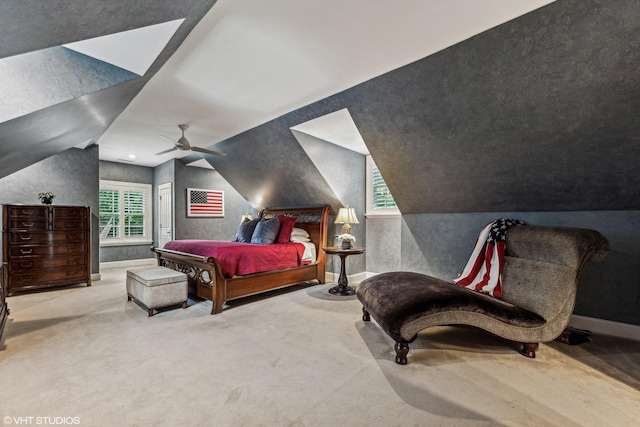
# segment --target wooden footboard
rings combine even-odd
[[[157,255],[158,265],[173,269],[187,274],[191,290],[199,297],[212,301],[212,314],[220,313],[226,301],[275,289],[303,282],[316,281],[320,283],[325,283],[325,255],[321,248],[327,245],[327,225],[330,206],[321,207],[264,209],[260,213],[260,218],[269,218],[279,215],[287,215],[297,217],[296,227],[304,228],[309,234],[316,247],[317,260],[314,264],[229,278],[223,276],[218,261],[212,257],[207,257],[171,250],[154,247],[152,249]]]

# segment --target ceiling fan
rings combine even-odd
[[[176,141],[168,137],[161,135],[163,137],[173,142],[175,147],[155,154],[160,155],[177,150],[188,151],[192,151],[207,154],[219,156],[226,156],[226,154],[221,152],[198,147],[190,145],[184,134],[189,127],[187,124],[182,124],[177,126],[182,130],[182,136]]]

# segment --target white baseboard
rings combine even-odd
[[[347,275],[347,279],[350,286],[356,286],[363,280],[367,277],[366,272],[357,273],[352,275]],[[339,281],[338,280],[339,274],[330,272],[325,272],[325,283],[335,282]]]
[[[100,273],[92,273],[91,276],[91,280],[92,282],[96,281],[100,281],[101,280],[101,276]]]
[[[157,265],[157,261],[156,258],[147,258],[143,259],[139,259],[118,261],[100,263],[100,269],[107,268],[137,267],[138,266],[150,266]]]
[[[622,338],[640,341],[640,326],[601,319],[577,315],[572,315],[569,325],[579,329],[585,329],[592,332]]]

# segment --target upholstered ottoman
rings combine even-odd
[[[164,267],[159,266],[155,267],[143,267],[128,270],[126,282],[128,300],[134,299],[147,308],[149,317],[153,315],[153,310],[158,308],[176,305],[181,303],[183,308],[187,308],[187,298],[188,292],[187,275],[183,273]]]

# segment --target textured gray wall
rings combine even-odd
[[[0,73],[3,77],[3,83],[0,87],[0,123],[8,120],[120,83],[139,76],[133,73],[123,69],[63,47],[51,48],[3,59],[0,63]],[[26,80],[29,84],[25,85]]]
[[[99,180],[106,180],[147,184],[152,185],[152,200],[156,199],[155,187],[153,187],[154,179],[154,172],[153,168],[106,161],[99,161]],[[150,250],[151,244],[136,245],[102,246],[100,249],[100,262],[109,262],[153,258],[153,254]],[[152,219],[155,220],[155,210]]]
[[[292,131],[296,138],[325,181],[340,201],[342,206],[347,205],[354,208],[359,222],[358,224],[352,224],[352,234],[356,239],[355,245],[366,247],[367,243],[366,223],[364,215],[365,211],[365,193],[366,165],[365,156],[356,152],[341,147],[318,138],[298,131]],[[354,274],[366,271],[366,256],[348,256],[347,261],[347,274]],[[342,224],[334,224],[336,211],[331,213],[328,231],[328,245],[340,245],[335,238],[341,232]],[[340,264],[339,257],[333,256],[327,258],[327,270],[339,274]],[[308,188],[300,188],[304,191],[313,191]]]
[[[212,156],[204,156],[237,191],[257,209],[265,207],[286,206],[308,206],[328,204],[335,210],[341,206],[340,201],[311,161],[292,133],[290,128],[306,121],[339,109],[329,101],[315,104],[313,108],[297,110],[217,144],[215,149],[228,154],[223,158]]]
[[[459,212],[623,210],[640,209],[640,94],[640,39],[639,35],[640,9],[636,0],[560,0],[419,61],[350,89],[337,97],[345,102],[403,214]]]
[[[197,239],[232,240],[235,236],[241,217],[245,213],[250,213],[256,217],[257,212],[217,171],[208,169],[187,166],[179,161],[175,161],[175,186],[174,190],[175,234],[175,239]],[[187,217],[187,211],[186,194],[187,188],[196,188],[218,190],[224,191],[225,202],[225,214],[223,218],[201,218]]]
[[[610,240],[612,251],[604,262],[588,266],[581,280],[576,313],[640,325],[639,293],[640,237],[636,231],[640,197],[640,87],[640,8],[635,0],[561,0],[483,33],[443,51],[288,114],[217,145],[222,151],[235,150],[233,167],[219,171],[251,201],[261,192],[273,200],[310,200],[309,194],[335,207],[342,199],[329,187],[322,165],[317,175],[291,139],[289,127],[347,107],[403,214],[400,242],[394,237],[399,225],[391,220],[367,220],[367,271],[377,271],[398,268],[420,271],[444,278],[454,278],[464,265],[482,225],[498,217],[510,215],[534,223],[596,228]],[[292,186],[292,173],[307,175]],[[289,159],[302,166],[290,168]]]
[[[98,213],[98,172],[99,166],[98,153],[98,146],[91,146],[84,150],[72,148],[0,179],[0,204],[12,204],[16,203],[29,204],[39,204],[38,193],[44,191],[52,191],[55,195],[54,204],[67,205],[89,206],[91,210],[92,230],[92,273],[99,273],[99,240],[97,211]]]

